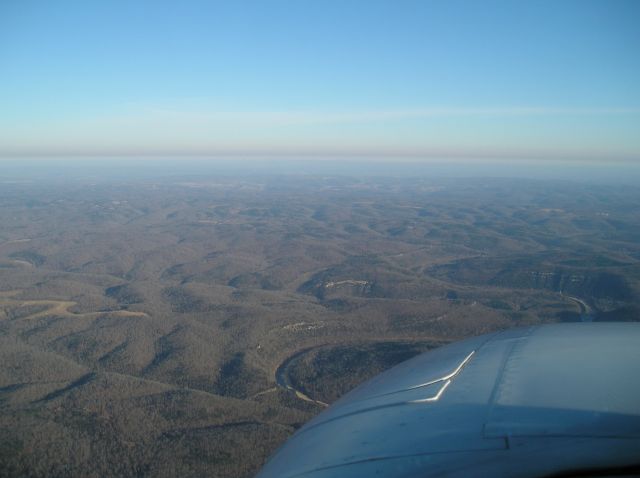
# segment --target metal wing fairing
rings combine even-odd
[[[348,394],[301,428],[270,460],[258,476],[262,478],[313,477],[345,477],[504,476],[525,477],[544,476],[581,470],[606,469],[640,465],[640,323],[613,324],[580,323],[551,325],[506,331],[459,342],[416,357],[374,378]]]

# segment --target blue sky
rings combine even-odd
[[[0,156],[95,155],[238,155],[346,157],[474,158],[640,160],[640,2],[632,0],[474,1],[354,1],[140,1],[1,0],[0,5]]]

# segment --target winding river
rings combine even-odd
[[[319,348],[323,346],[319,346],[302,349],[284,360],[276,370],[275,375],[276,385],[282,388],[293,391],[297,397],[305,401],[313,403],[323,407],[328,407],[328,403],[313,399],[300,390],[295,388],[288,374],[288,367],[303,355],[316,348]]]

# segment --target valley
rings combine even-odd
[[[135,178],[81,177],[4,182],[0,191],[0,465],[9,475],[142,476],[253,476],[269,454],[300,426],[362,381],[419,353],[470,336],[516,327],[563,321],[636,320],[640,315],[640,195],[637,186],[608,187],[566,181],[295,174],[226,173],[214,175],[149,175]]]

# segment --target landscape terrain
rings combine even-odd
[[[640,187],[561,180],[490,178],[383,177],[350,175],[233,173],[226,171],[217,174],[26,177],[0,175],[0,476],[175,476],[252,477],[270,454],[306,421],[362,381],[416,354],[462,338],[510,328],[565,321],[639,320],[640,314]]]

